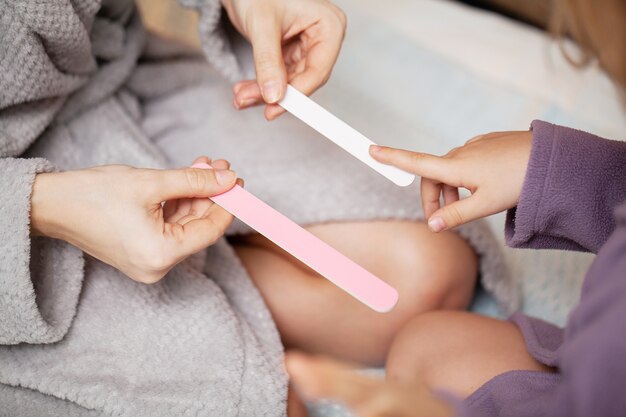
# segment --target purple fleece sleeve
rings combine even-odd
[[[607,140],[585,132],[536,120],[532,122],[533,142],[528,169],[518,205],[507,213],[505,235],[507,244],[512,247],[531,248],[564,249],[597,252],[615,228],[613,210],[626,199],[626,142]]]
[[[566,333],[566,341],[561,348],[560,366],[565,379],[546,403],[544,415],[556,417],[601,416],[624,416],[626,408],[626,392],[623,385],[626,380],[626,320],[626,282],[624,278],[626,269],[626,205],[617,210],[618,227],[602,248],[587,275],[582,293],[581,304],[571,313]]]

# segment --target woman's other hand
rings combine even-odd
[[[232,23],[252,44],[257,79],[241,81],[233,86],[235,108],[242,109],[254,105],[266,103],[265,116],[268,120],[273,120],[285,111],[277,103],[284,95],[287,82],[303,93],[310,95],[327,81],[338,56],[345,33],[346,21],[344,13],[337,7],[327,0],[221,0]]]
[[[346,405],[359,417],[383,417],[387,416],[402,417],[453,417],[453,412],[452,408],[434,396],[424,386],[404,385],[396,384],[380,379],[376,379],[357,374],[354,369],[333,360],[319,357],[312,357],[298,353],[288,353],[286,359],[287,370],[298,392],[307,400],[334,399]]]
[[[146,283],[157,282],[178,263],[187,257],[215,243],[224,233],[234,217],[207,198],[222,193],[233,187],[238,179],[225,160],[212,162],[214,170],[194,169],[190,168],[167,170],[139,169],[120,165],[103,166],[81,170],[37,175],[33,189],[31,212],[31,230],[34,235],[42,235],[67,241],[92,256],[118,269],[134,280]],[[194,162],[211,163],[205,156]]]
[[[370,148],[370,155],[380,162],[394,166],[421,176],[421,195],[424,212],[431,230],[438,232],[493,214],[515,207],[518,203],[530,156],[532,140],[532,133],[527,131],[492,132],[491,133],[475,137],[462,146],[454,149],[442,157],[391,148],[376,146]],[[459,188],[464,188],[470,191],[472,195],[464,199],[459,199]]]

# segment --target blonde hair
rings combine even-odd
[[[581,53],[580,57],[575,58],[564,49],[564,43],[560,42],[561,47],[567,59],[576,66],[584,66],[596,60],[620,88],[623,95],[626,91],[626,0],[555,0],[550,27],[553,34],[562,41],[568,35],[579,45]]]

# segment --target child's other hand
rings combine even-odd
[[[424,386],[404,385],[394,384],[381,379],[376,379],[357,374],[349,367],[336,361],[324,358],[307,356],[299,353],[288,353],[286,359],[287,370],[298,392],[307,400],[332,399],[337,400],[349,407],[358,417],[383,417],[387,416],[402,417],[453,417],[453,409],[431,394]]]
[[[512,131],[508,132],[496,132],[475,137],[462,146],[452,150],[442,157],[385,147],[371,146],[370,155],[380,162],[394,166],[421,176],[421,192],[423,208],[431,230],[438,232],[493,214],[515,207],[518,203],[530,156],[532,133],[528,131]],[[472,195],[464,199],[459,199],[459,188],[468,189]],[[439,202],[443,195],[443,208]]]
[[[81,170],[37,175],[33,189],[31,213],[31,229],[34,234],[65,240],[94,257],[118,269],[134,280],[146,283],[156,282],[178,263],[187,257],[215,243],[224,233],[234,217],[207,198],[228,191],[237,181],[235,172],[229,170],[228,161],[212,161],[214,170],[194,169],[189,168],[166,170],[140,169],[119,165],[103,166]],[[207,157],[197,158],[194,163],[212,163]]]
[[[255,105],[266,103],[265,117],[271,121],[286,111],[276,104],[285,94],[287,81],[304,94],[310,95],[328,80],[342,45],[346,26],[346,17],[340,9],[327,0],[221,0],[232,23],[252,44],[257,79],[241,81],[233,87],[235,108],[241,109]]]

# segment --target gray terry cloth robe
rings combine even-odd
[[[293,133],[290,123],[256,140],[241,137],[241,126],[250,123],[249,130],[274,129],[268,125],[257,128],[249,115],[238,118],[224,109],[231,107],[227,83],[198,57],[146,36],[136,9],[130,0],[0,0],[0,416],[171,416],[284,416],[287,379],[282,367],[283,353],[278,332],[265,305],[232,249],[225,240],[177,265],[159,284],[145,285],[131,281],[113,268],[86,255],[63,241],[30,237],[29,212],[32,183],[37,173],[115,163],[159,168],[190,163],[184,152],[194,153],[191,142],[211,144],[211,156],[231,158],[253,192],[299,223],[382,218],[420,219],[421,215],[416,188],[399,189],[324,141]],[[479,223],[459,230],[480,254],[483,283],[509,312],[518,307],[518,291],[506,274],[497,245],[487,227]],[[218,0],[186,0],[182,3],[198,10],[205,58],[223,75],[232,80],[240,76],[239,65],[220,23],[221,11]],[[228,233],[245,233],[250,231],[237,222]]]

